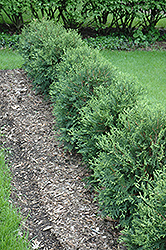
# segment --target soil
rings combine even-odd
[[[116,228],[117,222],[110,219],[102,219],[98,210],[98,203],[94,201],[94,193],[85,188],[84,177],[88,174],[86,168],[82,165],[80,155],[64,153],[63,146],[59,146],[58,135],[55,130],[55,118],[52,113],[52,107],[50,101],[44,100],[42,96],[36,94],[32,89],[31,83],[22,69],[17,69],[13,70],[0,70],[0,131],[4,135],[0,137],[0,147],[6,148],[9,152],[7,159],[13,176],[12,181],[12,188],[11,201],[16,207],[20,208],[23,219],[23,229],[29,231],[29,239],[32,244],[32,249],[49,250],[63,249],[70,250],[83,250],[87,249],[96,250],[106,250],[127,249],[123,245],[118,243],[118,238],[120,233]]]

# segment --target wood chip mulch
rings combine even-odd
[[[22,69],[15,70],[0,70],[0,130],[3,135],[0,138],[0,147],[5,147],[9,151],[8,160],[13,175],[12,184],[13,188],[11,198],[11,202],[20,209],[24,219],[23,224],[23,228],[29,230],[29,238],[32,244],[32,249],[47,250],[65,249],[68,250],[83,250],[87,249],[96,250],[105,250],[126,249],[123,245],[119,244],[117,240],[120,233],[115,228],[116,222],[109,220],[105,220],[98,216],[98,203],[93,201],[94,195],[85,188],[85,184],[82,180],[86,174],[86,169],[82,166],[80,156],[64,153],[63,149],[55,138],[55,118],[52,113],[52,108],[49,102],[44,100],[42,96],[36,95],[25,73]]]

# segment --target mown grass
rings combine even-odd
[[[143,87],[148,90],[148,95],[149,99],[153,102],[159,102],[166,106],[166,51],[117,51],[103,50],[101,52],[104,57],[111,62],[123,72],[126,72],[138,78],[138,80]],[[19,53],[10,49],[2,49],[0,52],[0,69],[4,70],[5,69],[12,69],[21,68],[23,64],[23,60]]]
[[[156,27],[159,28],[166,28],[166,18],[161,19],[157,24]]]
[[[13,207],[11,203],[9,202],[11,190],[11,176],[9,168],[5,163],[4,150],[0,149],[0,250],[15,250],[13,249],[21,250],[25,250],[30,249],[28,243],[27,236],[21,232],[20,228],[21,222],[21,218],[19,214],[17,213],[17,209]]]
[[[122,51],[117,51],[103,50],[101,52],[103,56],[122,71],[130,74],[137,78],[140,83],[148,92],[148,96],[149,100],[155,103],[162,103],[166,107],[166,51],[128,51],[130,52]]]
[[[21,68],[23,64],[23,60],[22,58],[16,50],[14,51],[11,49],[1,49],[0,52],[0,68],[1,70],[12,69]]]

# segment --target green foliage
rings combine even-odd
[[[82,2],[84,2],[83,9],[83,14],[86,18],[89,14],[92,18],[92,22],[99,28],[105,25],[109,26],[110,28],[115,27],[115,25],[118,30],[126,29],[130,30],[132,26],[135,16],[136,18],[136,14],[138,11],[138,1],[136,0],[129,1],[123,0],[124,1],[118,0],[111,0],[113,1],[108,0],[104,0],[86,1],[86,0]],[[113,16],[111,21],[109,22],[108,23],[108,18],[110,14]]]
[[[64,26],[67,28],[77,28],[83,20],[81,16],[81,11],[80,13],[79,7],[81,3],[81,1],[77,0],[51,0],[32,0],[34,1],[30,1],[30,8],[32,13],[35,18],[40,19],[44,17],[49,20],[53,19],[59,21],[59,20],[63,22]]]
[[[19,30],[23,25],[24,24],[23,15],[28,9],[28,6],[29,0],[0,0],[0,9],[4,11],[4,12],[7,16],[12,24]]]
[[[11,48],[16,49],[18,46],[19,35],[14,34],[12,35],[7,34],[3,32],[1,33],[0,34],[0,48],[7,48],[5,47],[9,48],[13,47]]]
[[[73,130],[72,135],[75,138],[77,138],[77,147],[79,150],[78,152],[82,154],[84,159],[87,161],[93,157],[96,157],[99,151],[97,143],[100,137],[110,131],[114,127],[122,128],[123,126],[121,122],[120,114],[124,112],[124,110],[128,109],[132,109],[140,99],[142,93],[142,89],[136,84],[136,80],[120,72],[119,72],[116,77],[113,83],[107,86],[101,86],[95,89],[92,98],[87,102],[86,106],[82,108],[80,112],[81,116],[79,120],[79,128]]]
[[[6,1],[8,0],[0,0],[0,5],[1,9],[5,14],[8,18],[12,24],[14,24],[17,29],[20,30],[25,23],[30,21],[32,17],[36,18],[36,19],[40,20],[43,18],[50,20],[54,19],[54,20],[62,22],[66,28],[77,28],[84,23],[84,20],[81,14],[81,0],[46,0],[26,0],[20,1],[12,0]],[[25,19],[26,15],[28,15],[28,20]]]
[[[160,20],[166,17],[166,1],[164,0],[148,0],[144,1],[140,1],[142,2],[139,4],[139,11],[138,16],[140,20],[141,24],[141,28],[142,27],[147,30],[150,28],[154,28],[159,20]]]
[[[164,111],[162,111],[161,107],[153,110],[145,105],[145,108],[141,105],[123,113],[120,117],[123,126],[121,129],[113,127],[109,133],[104,134],[98,138],[98,146],[100,153],[98,157],[91,161],[91,165],[94,172],[94,179],[99,182],[101,189],[99,189],[98,199],[104,214],[116,219],[120,219],[121,225],[130,225],[136,205],[140,199],[138,196],[139,189],[137,188],[138,183],[146,183],[144,179],[147,175],[154,179],[154,170],[161,169],[166,165],[166,158],[165,154],[166,150],[166,115]]]
[[[113,66],[102,58],[97,50],[91,50],[88,46],[84,46],[79,48],[67,50],[62,58],[62,62],[58,65],[56,69],[57,73],[57,80],[52,84],[50,93],[54,104],[54,112],[56,119],[56,124],[60,130],[61,135],[61,139],[68,143],[72,144],[76,143],[70,134],[72,130],[76,129],[78,122],[80,114],[80,108],[82,108],[91,97],[93,94],[95,87],[101,85],[111,85],[116,77],[117,71]]]
[[[64,53],[64,50],[71,47],[74,48],[82,46],[83,42],[81,38],[76,31],[70,30],[67,31],[62,25],[58,24],[55,25],[53,21],[48,21],[44,19],[41,22],[36,20],[32,21],[29,26],[24,28],[20,36],[19,45],[19,50],[25,62],[24,66],[26,71],[27,71],[29,76],[33,79],[33,84],[37,91],[41,91],[45,94],[48,94],[50,84],[54,81],[56,73],[56,65],[61,61],[61,57]]]
[[[155,27],[158,21],[166,17],[166,4],[165,0],[148,0],[144,1],[134,0],[91,0],[93,1],[85,0],[0,0],[0,8],[7,16],[17,29],[21,28],[26,20],[24,20],[24,14],[29,14],[29,21],[33,15],[34,18],[40,19],[44,17],[47,19],[52,19],[63,22],[64,26],[72,28],[77,28],[86,24],[93,26],[97,29],[103,29],[108,26],[110,29],[115,28],[119,31],[123,31],[128,33],[132,33],[135,28],[143,28],[147,30],[151,28]]]
[[[140,39],[140,34],[137,33],[136,37],[133,40],[132,37],[123,36],[125,35],[117,36],[116,34],[112,34],[108,36],[99,36],[95,38],[91,37],[90,38],[86,38],[85,40],[90,47],[96,48],[100,50],[106,49],[115,50],[127,50],[127,51],[132,49],[145,48],[149,46],[150,46],[150,44],[147,40],[147,39],[142,39],[142,36]],[[146,38],[146,36],[144,37]]]
[[[157,1],[153,0],[154,1],[149,0],[145,1],[133,0],[127,1],[129,0],[98,0],[92,1],[84,0],[83,2],[82,15],[87,19],[91,15],[91,22],[94,26],[99,28],[108,27],[112,28],[116,27],[120,31],[124,31],[130,33],[137,27],[141,28],[149,29],[149,27],[155,27],[158,21],[162,19],[166,16],[166,4],[165,0],[160,1],[160,0]],[[111,20],[110,16],[111,14]]]
[[[16,249],[21,250],[30,249],[28,244],[27,237],[24,232],[20,237],[21,231],[20,225],[21,221],[21,218],[17,212],[17,209],[13,208],[13,207],[9,202],[10,193],[11,187],[10,183],[11,179],[11,177],[9,169],[5,163],[4,152],[1,148],[0,153],[0,205],[0,249],[7,250],[11,250]]]
[[[29,6],[32,14],[34,18],[36,18],[40,20],[41,18],[50,19],[50,20],[55,18],[56,17],[57,7],[57,1],[49,0],[32,0],[29,2]],[[60,0],[59,2],[61,2]]]
[[[154,250],[158,249],[162,250],[166,249],[166,173],[164,169],[161,171],[155,171],[154,176],[154,180],[150,180],[146,178],[147,185],[143,184],[139,186],[140,191],[141,189],[140,196],[141,202],[137,206],[137,208],[133,216],[132,224],[131,228],[127,227],[122,231],[123,235],[121,238],[122,241],[126,243],[127,249],[142,249],[146,250],[150,249]]]
[[[85,39],[86,42],[90,47],[99,49],[100,50],[108,49],[111,50],[126,50],[126,51],[151,47],[153,46],[155,42],[161,40],[165,40],[164,35],[160,35],[160,34],[159,30],[155,28],[152,28],[147,31],[149,32],[144,32],[140,29],[136,29],[134,30],[132,35],[128,35],[113,33],[111,35],[105,36],[97,36],[96,38],[92,37],[89,37]]]

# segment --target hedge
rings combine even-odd
[[[22,31],[19,42],[19,50],[24,60],[24,69],[28,72],[28,76],[33,79],[33,84],[36,90],[45,93],[43,94],[48,94],[50,85],[54,80],[56,76],[56,65],[61,61],[61,57],[64,53],[64,49],[72,47],[73,48],[83,46],[83,42],[80,35],[75,31],[70,30],[66,30],[61,24],[56,24],[52,21],[47,20],[43,19],[40,21],[34,20],[26,27]]]

